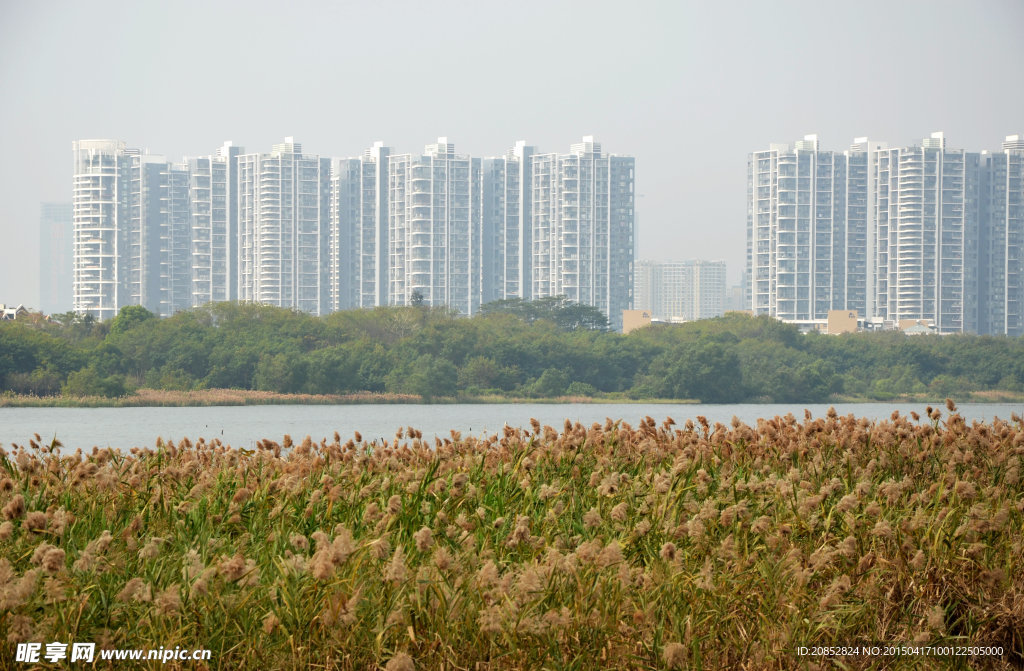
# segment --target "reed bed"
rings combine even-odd
[[[759,419],[757,426],[645,420],[635,427],[609,419],[604,425],[507,428],[499,435],[427,441],[411,427],[385,443],[362,440],[262,442],[256,450],[233,449],[220,443],[156,442],[156,449],[64,453],[59,444],[16,447],[0,456],[0,665],[13,665],[16,642],[94,641],[104,648],[210,648],[210,663],[150,663],[159,668],[348,669],[575,669],[1020,668],[1024,661],[1024,426],[1021,419],[968,424],[950,408],[876,423],[851,416]],[[1003,656],[939,658],[797,657],[798,646],[871,643],[1002,646]]]

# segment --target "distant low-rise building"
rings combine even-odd
[[[650,325],[652,322],[652,316],[650,310],[624,310],[622,313],[622,324],[623,326],[622,333],[627,334],[634,330]]]
[[[852,333],[859,330],[858,319],[858,315],[856,311],[839,310],[831,310],[828,315],[827,326],[827,333],[830,335],[836,335],[846,333]]]
[[[670,322],[683,322],[720,316],[725,313],[726,295],[726,266],[724,261],[689,260],[677,262],[638,261],[635,273],[634,308],[650,311],[654,320]]]

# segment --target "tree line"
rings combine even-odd
[[[71,313],[44,319],[22,320],[0,324],[0,381],[5,392],[36,395],[119,396],[141,387],[170,390],[229,388],[294,393],[341,394],[365,391],[415,394],[427,399],[493,396],[523,398],[574,396],[632,399],[692,399],[713,403],[756,402],[826,402],[838,396],[886,400],[905,394],[944,396],[990,390],[1024,392],[1024,339],[973,335],[907,336],[897,331],[830,336],[807,334],[771,318],[738,313],[680,325],[656,324],[625,335],[607,331],[607,320],[596,310],[557,298],[540,301],[504,301],[488,305],[479,316],[463,319],[444,309],[415,306],[343,311],[319,317],[291,310],[255,304],[215,303],[161,319],[139,306],[126,307],[106,323]]]

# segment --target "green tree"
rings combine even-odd
[[[356,346],[354,355],[359,363],[357,374],[358,384],[357,389],[374,392],[380,392],[385,391],[388,378],[394,366],[391,355],[385,347],[378,343],[374,344],[363,342]]]
[[[30,373],[16,372],[7,374],[5,387],[16,393],[40,396],[53,396],[60,393],[63,379],[59,373],[51,369],[38,368]]]
[[[572,381],[566,390],[566,394],[570,396],[579,396],[592,397],[596,395],[597,391],[593,385],[584,382],[576,381]]]
[[[157,318],[156,315],[141,305],[132,305],[122,307],[112,321],[110,327],[110,335],[115,336],[122,335],[142,323]]]
[[[96,366],[90,365],[85,368],[70,374],[62,389],[62,394],[72,396],[93,396],[116,397],[124,395],[128,390],[123,376],[114,374],[110,375],[104,375],[97,370]]]
[[[555,324],[562,330],[567,331],[579,329],[606,330],[608,326],[608,319],[598,308],[570,301],[563,295],[527,301],[518,298],[495,301],[481,306],[481,314],[485,315],[503,313],[514,314],[529,323],[540,320],[546,320]]]
[[[272,391],[283,393],[298,393],[302,391],[306,381],[307,371],[304,359],[295,350],[283,353],[262,355],[259,359],[253,381],[256,389]]]
[[[678,349],[670,359],[665,371],[674,398],[693,398],[705,403],[728,403],[737,402],[745,396],[739,360],[734,347],[714,342],[701,342]]]
[[[307,373],[306,390],[311,393],[322,394],[336,394],[359,390],[359,361],[352,357],[348,349],[338,346],[314,350],[305,356]]]
[[[531,390],[534,396],[551,398],[564,395],[569,384],[569,378],[567,374],[564,370],[553,368],[547,368],[532,385]]]
[[[461,389],[474,388],[482,390],[492,389],[497,386],[497,382],[501,376],[501,368],[493,359],[483,356],[476,356],[469,359],[458,371],[458,382]]]
[[[457,368],[449,361],[425,353],[413,361],[407,361],[390,372],[387,377],[387,390],[393,392],[419,395],[426,402],[431,402],[434,398],[455,396],[457,389]]]

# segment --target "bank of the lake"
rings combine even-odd
[[[622,394],[594,396],[581,396],[569,395],[546,398],[507,396],[493,394],[483,395],[460,395],[456,397],[424,397],[419,395],[381,392],[362,392],[346,394],[312,394],[233,389],[167,390],[140,388],[132,393],[116,397],[59,395],[43,396],[16,394],[9,392],[0,394],[0,408],[34,407],[95,408],[241,406],[250,405],[336,405],[359,404],[513,404],[527,403],[542,404],[584,403],[601,404],[664,404],[671,405],[700,403],[695,399],[631,399]]]
[[[421,402],[421,397],[409,394],[362,392],[339,395],[315,394],[289,394],[267,391],[234,389],[166,390],[140,388],[130,394],[115,397],[58,395],[52,396],[25,395],[8,392],[0,394],[0,408],[9,407],[119,408],[134,407],[190,407],[264,405],[315,405],[417,403]]]
[[[500,434],[505,426],[528,427],[532,418],[560,430],[566,420],[588,426],[611,419],[637,426],[647,415],[660,422],[670,416],[680,424],[700,416],[728,426],[734,417],[754,427],[760,419],[791,414],[801,420],[808,411],[812,417],[824,417],[832,406],[839,414],[878,420],[888,419],[894,411],[906,416],[913,412],[924,415],[928,403],[723,404],[643,403],[530,403],[491,403],[405,404],[373,403],[328,405],[308,404],[229,406],[74,408],[0,408],[0,445],[7,449],[13,444],[26,445],[37,432],[45,444],[56,438],[69,450],[108,446],[123,450],[155,446],[158,437],[174,441],[216,438],[232,447],[251,448],[264,438],[280,442],[286,433],[298,441],[308,435],[315,441],[332,440],[336,431],[344,440],[359,432],[367,440],[382,442],[409,426],[421,431],[426,439],[449,436],[452,431],[477,436]],[[1024,404],[962,404],[959,410],[968,421],[987,421],[1024,414]]]
[[[563,396],[547,398],[532,398],[496,395],[467,395],[427,398],[412,394],[365,392],[345,394],[296,394],[239,389],[164,390],[141,388],[130,394],[117,397],[56,395],[52,396],[25,395],[8,392],[0,394],[0,408],[60,407],[69,408],[185,407],[272,405],[418,404],[616,404],[665,405],[700,404],[697,399],[628,398],[623,394],[591,396]],[[940,404],[946,399],[932,394],[902,394],[882,399],[850,395],[835,395],[817,402],[846,404],[905,403]],[[966,391],[951,396],[959,402],[972,403],[1024,403],[1024,393],[1004,390]]]

